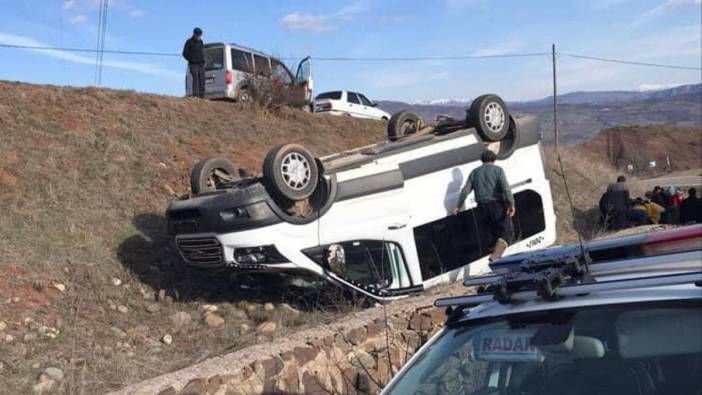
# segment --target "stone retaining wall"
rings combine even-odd
[[[353,314],[333,323],[306,330],[205,361],[191,367],[124,388],[116,394],[208,394],[212,395],[297,394],[307,393],[328,394],[375,394],[427,339],[441,327],[445,319],[444,311],[431,307],[434,296],[424,296],[393,303],[385,307],[376,307]]]

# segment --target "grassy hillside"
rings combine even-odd
[[[0,386],[15,393],[25,393],[46,366],[60,367],[67,376],[62,390],[67,393],[96,393],[176,368],[254,340],[261,335],[246,330],[272,317],[282,320],[281,307],[265,311],[259,303],[283,301],[284,295],[270,294],[257,303],[240,303],[225,276],[200,274],[183,268],[164,235],[162,214],[172,194],[185,192],[190,168],[198,158],[220,153],[252,172],[258,172],[263,157],[272,144],[298,142],[320,155],[381,140],[384,135],[383,123],[349,118],[321,117],[286,109],[273,113],[226,103],[138,94],[124,91],[67,88],[0,82],[0,319],[7,327],[0,332]],[[202,320],[200,303],[225,302],[217,312],[226,320],[223,327],[212,331]],[[193,319],[177,330],[170,317],[181,310]],[[302,319],[286,313],[287,327],[314,322],[314,314]],[[174,338],[170,347],[159,341],[166,332]],[[47,335],[44,328],[57,328],[58,336]],[[158,298],[163,288],[166,297]]]
[[[58,393],[98,393],[181,367],[225,351],[284,334],[299,326],[314,325],[349,308],[317,303],[318,299],[288,294],[279,288],[265,294],[242,294],[225,275],[200,272],[183,267],[164,233],[163,211],[170,197],[186,191],[190,167],[202,156],[221,154],[255,173],[270,145],[297,141],[321,155],[383,139],[384,124],[344,117],[322,117],[286,109],[272,113],[233,104],[90,88],[67,88],[0,82],[0,386],[11,393],[27,393],[45,368],[58,367],[66,374]],[[607,164],[597,164],[587,152],[570,147],[563,158],[579,219],[594,233],[587,221],[604,185],[614,177],[614,171]],[[567,202],[552,150],[548,156],[561,241],[574,239]],[[204,304],[214,304],[224,324],[203,312],[214,309]],[[270,333],[256,326],[269,320],[278,327]],[[173,343],[162,340],[167,333]]]

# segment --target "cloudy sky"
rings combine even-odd
[[[702,55],[702,0],[535,0],[531,1],[465,0],[361,0],[355,1],[315,0],[203,1],[187,0],[110,0],[105,49],[179,53],[194,25],[204,28],[206,41],[232,41],[282,57],[350,57],[354,58],[466,56],[548,52],[553,42],[561,52],[636,61],[700,67]],[[314,61],[315,90],[346,89],[362,91],[374,99],[425,100],[448,98],[469,98],[485,92],[495,92],[512,101],[546,97],[550,89],[550,60],[546,55],[533,57],[460,60],[390,61]],[[0,44],[95,48],[99,0],[27,0],[4,2],[0,20]],[[700,70],[672,70],[578,60],[561,56],[558,61],[560,90],[649,89],[689,83],[699,83],[702,78]],[[89,85],[93,82],[95,54],[0,48],[0,79],[64,85]],[[179,56],[134,56],[105,54],[102,82],[106,86],[182,96],[185,65]]]

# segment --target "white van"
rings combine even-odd
[[[556,220],[536,120],[532,118],[513,120],[502,101],[496,95],[485,95],[475,100],[466,119],[437,126],[431,134],[420,135],[413,113],[404,111],[394,115],[388,123],[388,141],[318,158],[297,143],[273,147],[263,162],[263,176],[239,179],[235,166],[225,158],[209,158],[198,162],[191,175],[192,198],[170,202],[166,215],[177,249],[188,264],[213,270],[227,270],[254,275],[258,273],[311,274],[379,300],[387,300],[488,270],[489,247],[495,243],[479,224],[475,199],[470,196],[459,215],[451,215],[461,188],[471,171],[480,165],[480,155],[490,144],[498,153],[498,165],[503,168],[513,191],[517,212],[514,218],[515,240],[506,253],[514,253],[550,245],[556,238]],[[502,115],[498,128],[490,109],[498,105]]]
[[[204,47],[205,69],[205,97],[209,99],[231,99],[245,102],[249,100],[251,91],[250,83],[254,77],[271,80],[274,85],[284,86],[298,93],[307,105],[312,102],[313,83],[310,57],[304,58],[298,65],[295,76],[282,61],[259,51],[230,43],[206,43]],[[186,96],[192,96],[192,86],[190,73],[186,69]]]

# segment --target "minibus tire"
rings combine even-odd
[[[507,107],[503,100],[499,96],[492,94],[488,94],[477,97],[472,103],[470,108],[467,113],[467,117],[466,121],[469,127],[475,128],[482,139],[488,142],[494,142],[501,141],[507,135],[511,121]],[[493,125],[485,112],[492,110],[493,112],[502,113],[501,122]]]
[[[263,163],[263,183],[267,191],[276,200],[285,202],[290,201],[295,202],[309,198],[314,192],[317,186],[319,177],[319,170],[314,157],[309,150],[298,144],[285,144],[273,147],[266,156]],[[300,173],[294,172],[299,166],[303,167]]]
[[[191,172],[190,182],[192,194],[197,194],[207,192],[211,192],[218,189],[214,172],[217,171],[224,173],[231,179],[225,181],[231,181],[239,179],[239,172],[235,165],[226,158],[216,157],[211,157],[200,160],[196,163]]]
[[[510,127],[507,134],[500,143],[501,145],[500,149],[497,155],[497,159],[501,160],[509,158],[516,150],[520,143],[520,134],[516,124],[510,114]],[[502,147],[502,144],[506,144],[509,143],[509,147]]]
[[[390,141],[394,141],[411,134],[421,129],[423,123],[421,117],[414,112],[407,110],[402,110],[392,115],[387,125],[387,139]],[[405,127],[406,123],[414,124],[413,130],[409,131]]]

